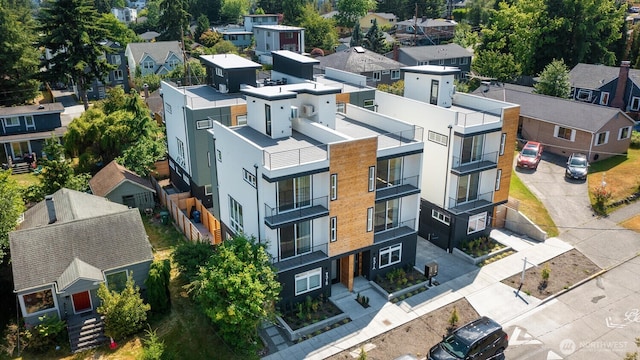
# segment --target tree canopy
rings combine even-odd
[[[3,211],[0,211],[0,262],[1,264],[9,248],[8,234],[16,228],[18,218],[24,211],[24,204],[22,200],[21,190],[16,181],[10,176],[11,172],[10,170],[0,170],[0,207]]]
[[[338,13],[336,16],[337,23],[342,26],[353,28],[356,22],[369,11],[376,10],[376,0],[350,0],[348,1],[338,1],[337,8]]]
[[[305,7],[302,14],[299,25],[300,26],[305,28],[305,44],[309,52],[314,48],[318,48],[326,50],[333,50],[334,45],[338,43],[338,36],[334,21],[331,19],[325,19],[316,11],[314,5],[309,2]]]
[[[115,67],[109,63],[103,54],[111,52],[110,48],[104,45],[104,40],[111,37],[94,6],[92,0],[59,0],[44,2],[39,13],[40,28],[39,45],[51,51],[51,57],[45,57],[44,62],[48,71],[42,72],[44,80],[66,82],[70,77],[74,80],[78,87],[86,109],[89,107],[86,91],[90,88],[93,79],[102,79]]]
[[[366,48],[377,53],[382,54],[388,51],[388,47],[385,39],[384,34],[377,24],[377,19],[374,19],[371,27],[366,34],[364,44]]]
[[[38,189],[39,193],[35,200],[41,200],[46,195],[52,194],[62,188],[67,188],[83,192],[89,190],[88,181],[91,176],[86,173],[75,174],[70,160],[64,157],[64,147],[59,143],[57,138],[52,137],[45,140],[45,145],[42,151],[47,155],[39,160],[39,164],[43,166],[43,170],[40,174],[41,180],[40,188]]]
[[[536,93],[558,97],[563,98],[568,98],[570,94],[571,86],[569,79],[569,71],[563,60],[552,60],[539,75],[539,81],[534,86]]]
[[[278,297],[281,287],[264,246],[256,243],[254,239],[249,239],[242,235],[226,241],[216,247],[214,253],[205,266],[201,267],[197,279],[192,285],[192,291],[195,299],[201,306],[208,317],[219,327],[222,338],[230,345],[240,349],[250,347],[257,337],[257,330],[261,321],[274,315],[274,304]]]
[[[159,6],[160,14],[158,26],[162,41],[163,40],[177,40],[181,39],[182,35],[187,33],[187,29],[189,22],[190,15],[187,11],[188,5],[188,0],[160,0]]]
[[[0,49],[0,106],[9,106],[31,102],[38,93],[39,82],[36,78],[39,71],[39,55],[33,44],[36,38],[30,8],[12,5],[0,0]]]

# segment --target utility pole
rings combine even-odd
[[[416,1],[415,5],[414,22],[414,32],[413,45],[416,46],[417,44],[417,23],[418,9],[418,5]]]

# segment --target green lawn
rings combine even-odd
[[[606,184],[606,189],[612,192],[611,203],[623,199],[640,190],[640,149],[633,149],[629,148],[627,156],[617,156],[604,160],[592,163],[589,170],[588,183],[591,202],[593,205],[594,199],[592,195],[594,189],[602,184],[603,180]]]
[[[27,186],[40,183],[40,178],[36,175],[32,174],[34,173],[29,172],[24,174],[11,175],[11,179],[12,178],[22,187],[27,187]]]
[[[520,203],[518,210],[530,219],[534,223],[542,229],[546,231],[549,237],[555,237],[559,235],[558,230],[547,210],[537,197],[531,192],[519,178],[514,170],[511,177],[509,196],[519,201]]]

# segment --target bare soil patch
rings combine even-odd
[[[411,354],[419,358],[424,357],[430,348],[442,340],[442,335],[446,334],[450,325],[449,320],[454,307],[457,309],[459,320],[457,326],[463,325],[479,317],[474,308],[463,298],[412,321],[373,338],[364,343],[328,358],[329,360],[354,359],[350,352],[359,353],[362,348],[373,348],[366,351],[367,360],[390,360],[405,354]]]
[[[571,250],[535,267],[530,268],[525,271],[525,279],[521,291],[539,299],[543,299],[549,296],[557,293],[571,286],[601,270],[599,267],[576,249]],[[502,281],[503,283],[518,289],[521,279],[521,272]],[[548,267],[549,273],[549,277],[545,286],[543,286],[542,271]]]

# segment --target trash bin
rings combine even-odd
[[[164,225],[165,223],[165,225],[169,223],[169,212],[165,210],[161,211],[160,212],[161,220]]]
[[[195,223],[200,223],[201,219],[201,214],[198,210],[194,210],[193,212],[192,210],[192,216]]]

